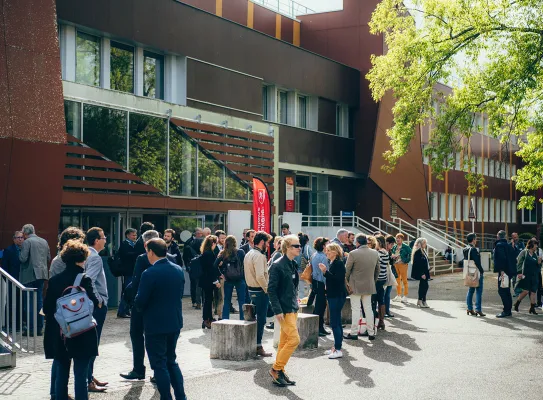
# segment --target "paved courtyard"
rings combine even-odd
[[[278,388],[271,385],[267,372],[273,359],[233,362],[209,360],[210,332],[200,330],[201,314],[190,307],[189,298],[185,300],[185,325],[178,344],[178,359],[185,378],[186,393],[189,399],[326,399],[349,398],[398,399],[501,399],[540,398],[543,387],[543,316],[528,316],[528,301],[521,305],[521,312],[506,320],[497,320],[494,315],[501,310],[495,274],[486,274],[483,307],[486,318],[466,316],[464,300],[466,291],[458,274],[438,277],[431,281],[428,299],[431,309],[421,310],[416,307],[416,282],[410,282],[410,305],[392,305],[396,318],[387,320],[387,329],[372,343],[362,338],[356,342],[346,341],[344,356],[341,360],[328,360],[322,352],[332,346],[332,336],[320,339],[318,350],[296,352],[287,367],[290,377],[298,382],[295,387]],[[106,321],[100,353],[95,366],[96,378],[111,382],[108,394],[91,394],[89,398],[97,400],[122,399],[160,399],[151,382],[125,382],[118,375],[131,368],[131,347],[129,337],[129,321],[117,319],[113,310]],[[40,354],[18,356],[16,369],[0,372],[0,395],[15,399],[48,399],[50,363]],[[272,349],[272,331],[265,333],[266,349]]]

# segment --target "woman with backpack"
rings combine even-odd
[[[214,265],[224,277],[224,303],[222,313],[222,319],[229,319],[231,301],[234,287],[236,290],[239,308],[239,319],[244,321],[243,305],[245,302],[246,285],[244,275],[243,264],[244,254],[243,250],[237,248],[237,241],[234,235],[228,235],[225,240],[224,249],[219,253]]]
[[[201,271],[201,276],[199,282],[202,289],[204,302],[203,307],[203,316],[202,329],[211,329],[211,324],[213,321],[213,295],[215,287],[220,288],[220,277],[221,275],[218,269],[215,265],[215,259],[216,259],[214,251],[218,242],[217,236],[209,235],[204,240],[200,248],[201,254],[200,261]],[[230,305],[230,304],[231,303],[224,303]]]
[[[98,307],[99,303],[93,291],[91,279],[84,274],[84,264],[89,254],[88,247],[79,240],[68,240],[60,253],[60,257],[66,265],[66,269],[49,280],[48,289],[44,301],[43,310],[46,316],[46,322],[44,336],[44,349],[46,359],[53,359],[56,365],[55,400],[68,400],[68,384],[72,359],[74,364],[74,376],[75,398],[79,400],[88,400],[88,392],[87,377],[90,358],[98,355],[98,343],[95,322],[92,328],[70,338],[64,337],[55,316],[57,309],[57,300],[70,292],[79,274],[83,274],[78,286],[84,289],[88,300],[92,301],[94,307]],[[92,318],[92,311],[89,317]]]

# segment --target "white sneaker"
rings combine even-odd
[[[406,296],[404,296],[401,298],[401,302],[404,303],[408,303],[408,300]]]
[[[419,308],[423,307],[423,302],[420,300],[417,301],[417,305]]]
[[[421,309],[422,308],[430,308],[424,300],[422,303]]]
[[[329,350],[326,350],[324,354],[326,355],[330,355],[336,350],[333,348]]]
[[[392,301],[395,302],[400,302],[402,299],[398,294]]]
[[[340,350],[335,350],[335,351],[331,353],[328,357],[329,359],[333,359],[342,358],[343,356],[342,351]]]

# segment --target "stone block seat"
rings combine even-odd
[[[318,348],[318,330],[319,316],[311,314],[298,313],[297,324],[298,331],[300,338],[300,343],[297,349],[314,349]],[[280,335],[280,326],[276,319],[275,322],[273,344],[276,349],[279,343]]]
[[[351,304],[350,297],[347,297],[341,313],[341,320],[342,324],[347,325],[353,324],[352,323],[352,319]],[[329,309],[327,305],[324,316],[324,320],[325,324],[330,325]]]
[[[238,361],[244,361],[256,357],[257,324],[256,321],[224,320],[213,322],[211,326],[211,342],[210,359],[216,359]]]

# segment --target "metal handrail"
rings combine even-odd
[[[284,14],[292,18],[296,18],[297,15],[302,15],[315,13],[315,11],[295,1],[291,0],[251,0],[253,3],[258,4],[271,9],[274,11]]]
[[[408,241],[411,241],[411,238],[414,238],[414,236],[405,231],[403,232],[401,232],[401,229],[397,226],[387,221],[380,217],[373,217],[372,220],[372,222],[376,222],[374,221],[377,220],[379,221],[379,230],[381,227],[381,223],[385,224],[385,226],[389,226],[399,232],[406,235]]]
[[[450,238],[450,241],[456,245],[456,246],[460,246],[463,248],[467,246],[468,245],[464,243],[453,236],[448,234],[447,232],[443,232],[439,231],[439,234],[441,234],[446,238]],[[439,229],[437,228],[432,225],[421,219],[417,219],[417,223],[423,226],[425,226],[429,229],[433,230],[434,232]]]
[[[37,324],[38,313],[37,306],[37,288],[27,288],[3,269],[0,267],[0,337],[10,346],[12,351],[19,350],[23,352],[35,353],[36,349],[38,325]],[[32,318],[33,328],[31,337],[29,324],[30,318],[30,304],[32,302]],[[25,321],[27,331],[26,342],[24,346],[23,331],[23,326]],[[23,308],[26,308],[25,317],[23,320]]]
[[[474,232],[477,234],[478,240],[481,244],[483,248],[487,248],[492,249],[496,240],[496,235],[488,233],[478,233]],[[430,225],[438,229],[443,229],[446,233],[458,231],[462,236],[467,236],[471,231],[457,228],[455,229],[445,226],[433,221],[424,220],[425,223]]]

